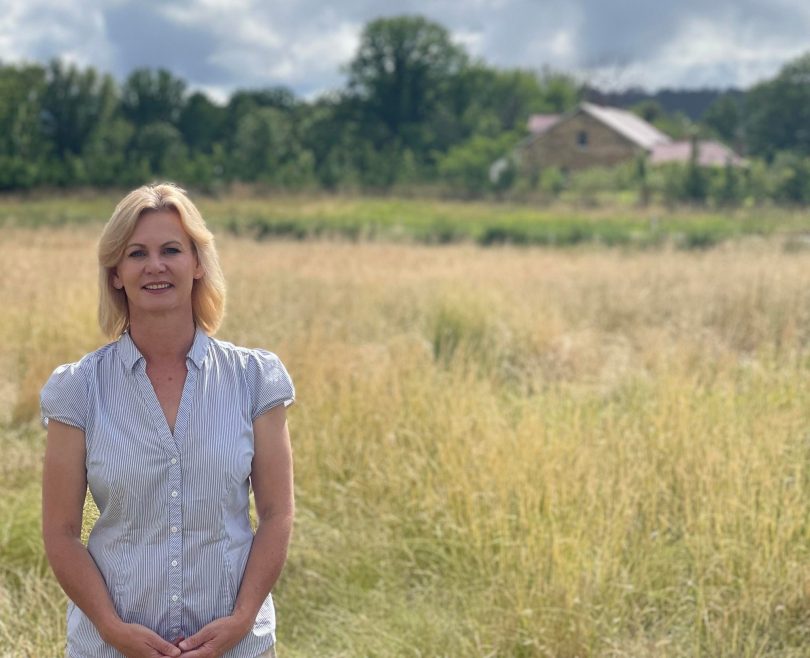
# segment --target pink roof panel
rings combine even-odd
[[[741,166],[745,165],[745,160],[728,147],[717,141],[698,141],[698,148],[697,161],[700,166],[724,166],[728,163],[734,166]],[[657,145],[650,153],[650,164],[661,164],[669,162],[678,162],[685,163],[689,161],[691,156],[692,145],[691,141],[680,141]]]
[[[528,120],[528,131],[534,135],[542,134],[559,121],[562,116],[558,114],[536,114],[530,116]]]

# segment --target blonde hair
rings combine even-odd
[[[195,324],[209,334],[213,334],[219,327],[224,316],[225,296],[225,283],[214,242],[214,236],[207,227],[203,218],[184,190],[170,182],[139,187],[128,194],[120,201],[103,230],[98,245],[99,279],[99,297],[98,318],[101,329],[108,337],[117,338],[128,328],[130,319],[125,291],[114,288],[112,279],[115,268],[123,256],[127,244],[135,230],[138,219],[146,212],[158,210],[172,210],[177,213],[185,230],[191,238],[191,242],[203,271],[203,277],[194,281],[192,292],[192,310]]]

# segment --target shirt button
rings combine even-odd
[[[174,533],[176,533],[178,530],[177,526],[172,526],[171,528],[171,532]]]
[[[172,491],[171,494],[172,497],[176,497],[178,496],[178,492],[175,490],[176,491]]]
[[[177,459],[176,458],[172,458],[171,460],[171,464],[175,464],[177,463]]]
[[[177,595],[173,595],[172,597],[172,601],[177,601],[179,597]]]
[[[171,563],[172,566],[175,567],[179,564],[178,563],[177,560],[173,560]]]

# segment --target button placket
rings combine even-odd
[[[182,489],[182,471],[180,462],[176,457],[172,457],[168,466],[169,473],[167,485],[170,530],[168,543],[169,551],[169,577],[168,581],[170,600],[170,625],[175,628],[180,628],[182,624],[182,590],[183,584],[182,571],[179,565],[179,560],[182,553],[183,536],[182,527],[182,498],[179,494]]]
[[[183,548],[183,479],[181,454],[188,423],[191,402],[196,383],[196,369],[189,358],[186,378],[177,416],[174,435],[169,437],[174,450],[170,460],[167,486],[170,530],[169,539],[169,570],[170,622],[173,627],[183,628],[183,577],[181,559]]]

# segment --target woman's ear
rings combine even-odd
[[[123,284],[117,273],[117,269],[112,269],[109,274],[112,285],[115,289],[119,290],[123,290]]]

